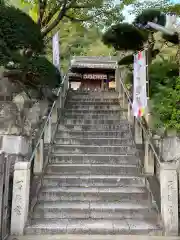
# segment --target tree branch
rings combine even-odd
[[[50,25],[46,28],[45,29],[42,33],[43,37],[44,37],[51,31],[56,27],[63,18],[68,8],[67,4],[68,0],[64,0],[64,2],[62,8],[57,17]]]
[[[83,22],[88,21],[93,19],[93,16],[83,19],[78,19],[65,14],[64,16],[71,20],[71,21],[78,22]]]
[[[39,26],[42,26],[42,21],[45,11],[47,4],[47,0],[38,0],[38,15],[39,13],[38,22]]]
[[[86,4],[88,5],[71,5],[70,9],[71,8],[78,9],[85,8],[83,9],[88,9],[94,7],[94,5]]]
[[[5,71],[4,71],[3,75],[6,79],[6,77],[9,78],[16,78],[14,77],[20,78],[20,77],[22,73],[22,71],[18,69],[13,69],[11,70],[7,71],[9,70]]]
[[[58,6],[55,7],[50,11],[48,15],[42,22],[42,26],[44,27],[50,22],[53,17],[59,10]]]

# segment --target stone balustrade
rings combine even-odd
[[[135,143],[140,150],[142,156],[141,157],[143,167],[143,171],[147,176],[147,180],[146,182],[150,189],[154,198],[159,202],[159,206],[160,216],[162,220],[164,228],[164,234],[167,236],[178,236],[179,228],[179,211],[178,207],[179,189],[178,185],[179,173],[179,165],[178,156],[180,156],[180,141],[170,139],[163,140],[160,145],[159,140],[154,139],[145,119],[137,119],[133,116],[132,109],[132,105],[131,98],[123,82],[124,77],[125,73],[123,68],[121,73],[121,68],[117,68],[116,73],[116,90],[119,94],[120,105],[125,109],[125,115],[128,119],[132,125]],[[156,146],[163,146],[163,151]],[[168,142],[169,144],[165,143]]]
[[[23,235],[24,227],[28,220],[28,216],[36,203],[37,199],[38,192],[41,186],[41,182],[44,170],[48,161],[48,156],[50,149],[52,141],[53,142],[57,127],[59,119],[61,115],[61,111],[64,106],[67,92],[68,90],[68,77],[65,77],[64,82],[58,93],[58,98],[53,104],[49,114],[40,133],[38,140],[35,144],[35,148],[29,151],[29,143],[25,137],[13,136],[5,136],[3,139],[3,147],[4,151],[14,152],[17,154],[27,156],[22,160],[16,160],[14,167],[14,175],[12,204],[11,227],[11,235]],[[28,158],[28,153],[31,152],[31,156],[32,157]],[[47,147],[48,151],[45,151]]]

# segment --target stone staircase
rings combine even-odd
[[[54,146],[43,181],[43,185],[39,194],[37,203],[28,224],[25,229],[25,234],[29,235],[40,234],[100,234],[157,235],[162,235],[162,229],[156,206],[148,189],[145,184],[146,179],[142,174],[138,152],[132,138],[131,128],[127,120],[123,117],[122,110],[119,106],[117,95],[115,92],[69,92],[63,118],[60,124],[57,132]]]

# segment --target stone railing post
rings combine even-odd
[[[131,108],[131,104],[129,102],[128,104],[128,110],[127,117],[128,115],[128,120],[132,125],[134,122],[134,118],[133,113]]]
[[[34,175],[36,175],[41,174],[43,170],[44,160],[44,139],[42,138],[41,137],[39,145],[36,150],[35,154],[34,165],[34,170],[33,168]]]
[[[30,173],[30,163],[25,161],[25,158],[31,150],[31,148],[30,139],[27,138],[22,136],[10,135],[4,135],[2,136],[1,137],[1,147],[2,151],[11,156],[12,164],[15,166],[12,166],[14,171],[13,182],[13,194],[12,198],[11,221],[11,234],[23,234],[23,230],[26,222],[27,221],[29,202],[29,195]]]
[[[154,159],[154,155],[152,151],[151,147],[148,141],[148,140],[145,139],[144,144],[144,173],[151,175],[155,174],[154,173],[154,163],[155,165],[154,161],[155,163]]]
[[[52,123],[56,124],[58,120],[58,107],[56,104],[52,112]]]
[[[160,168],[160,180],[161,200],[161,214],[164,226],[165,234],[167,236],[178,236],[179,227],[178,224],[179,220],[178,207],[178,181],[177,166],[175,163],[171,163],[165,162],[167,163],[161,163]]]
[[[51,143],[52,135],[52,117],[50,116],[47,123],[44,134],[44,143],[47,144]]]
[[[1,150],[7,154],[14,155],[16,157],[20,156],[22,159],[22,156],[25,156],[31,151],[30,146],[30,142],[28,138],[22,136],[10,135],[3,135],[0,137],[1,139]],[[17,158],[16,159],[17,161]]]
[[[62,100],[62,89],[61,87],[60,94],[58,102],[58,108],[61,109],[62,109],[63,105]]]
[[[143,143],[143,134],[142,129],[139,125],[139,124],[136,118],[134,118],[134,139],[136,144],[138,145],[142,145]]]
[[[27,221],[28,215],[29,205],[29,201],[30,181],[30,163],[28,162],[16,162],[14,168],[13,191],[12,205],[11,224],[11,235],[23,235],[25,225]]]

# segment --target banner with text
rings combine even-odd
[[[134,55],[134,65],[133,84],[133,104],[132,109],[133,107],[133,113],[135,117],[142,117],[145,113],[147,105],[147,99],[146,80],[147,76],[146,69],[146,50],[139,52],[138,53]]]
[[[60,55],[59,46],[59,36],[58,31],[53,37],[52,41],[53,55],[53,64],[58,68],[56,69],[60,70],[60,64],[59,53]]]

